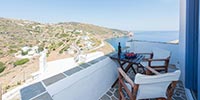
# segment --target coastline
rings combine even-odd
[[[115,50],[115,49],[109,42],[105,41],[107,44],[108,45],[109,45],[110,49],[111,47],[114,52]]]

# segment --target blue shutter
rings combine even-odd
[[[197,77],[198,79],[198,83],[197,81],[198,86],[197,86],[198,88],[197,92],[198,90],[197,96],[198,94],[198,100],[200,100],[200,6],[199,8],[200,3],[199,1],[198,5],[199,3],[198,8],[199,6],[198,11],[199,9],[198,19],[199,19],[198,23],[199,27],[198,25],[199,29],[198,34],[198,70],[197,74],[198,73]]]
[[[186,86],[186,87],[192,90],[192,91],[196,91],[199,95],[199,89],[198,84],[200,84],[200,80],[198,76],[200,75],[200,74],[199,60],[200,57],[198,56],[199,54],[199,20],[199,0],[187,0],[186,11],[186,50],[185,73],[186,74],[185,76],[186,82],[185,80]],[[199,96],[198,95],[198,100],[200,100]]]

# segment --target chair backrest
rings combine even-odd
[[[139,84],[139,86],[137,94],[137,99],[142,99],[153,98],[157,98],[162,97],[167,98],[166,91],[167,93],[167,89],[171,82],[172,83],[174,81],[178,81],[181,73],[180,70],[178,70],[176,71],[171,73],[167,73],[158,75],[154,75],[152,76],[140,74],[136,74],[135,79],[135,84]]]
[[[167,50],[159,48],[156,48],[156,47],[152,49],[153,55],[153,59],[165,59],[171,56],[171,52]]]

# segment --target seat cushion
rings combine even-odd
[[[138,92],[137,95],[137,99],[141,99],[154,98],[162,97],[166,98],[166,92],[169,85],[172,81],[178,81],[180,76],[180,70],[178,70],[176,71],[171,73],[167,73],[163,74],[150,76],[151,75],[143,75],[138,73],[137,75],[136,73],[135,80],[135,84],[139,84]]]

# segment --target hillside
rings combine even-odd
[[[124,31],[122,31],[114,29],[110,29],[93,25],[89,24],[85,24],[74,22],[63,23],[53,24],[43,24],[35,22],[22,20],[16,20],[10,19],[0,18],[0,48],[2,48],[0,51],[0,56],[5,55],[9,55],[20,49],[21,47],[25,46],[29,46],[38,45],[44,47],[48,47],[59,42],[65,41],[69,46],[74,39],[79,35],[83,36],[88,34],[86,33],[88,33],[93,37],[95,38],[102,39],[108,38],[119,35],[123,35]]]
[[[82,53],[93,52],[92,48],[95,48],[99,46],[103,40],[109,38],[123,36],[128,32],[115,29],[111,29],[90,24],[81,23],[75,22],[66,22],[54,24],[44,24],[36,22],[24,20],[9,19],[5,18],[0,18],[0,62],[3,67],[0,66],[0,80],[3,84],[4,92],[14,87],[23,83],[27,79],[31,78],[31,73],[38,71],[38,56],[34,57],[27,61],[27,63],[21,65],[15,66],[15,63],[21,59],[16,58],[15,56],[17,53],[22,51],[22,47],[27,46],[31,47],[38,46],[41,52],[44,48],[48,48],[48,56],[47,60],[50,61],[75,56],[75,54],[69,54],[68,51],[73,51],[73,45],[76,45],[80,49]],[[108,53],[112,51],[111,47],[107,45],[98,49],[104,52],[104,53]]]

